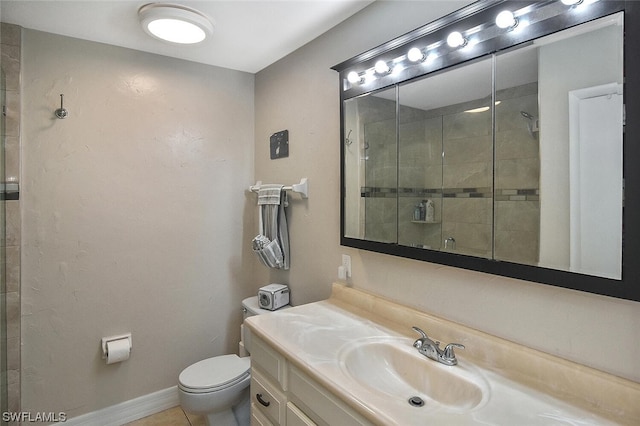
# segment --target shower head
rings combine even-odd
[[[525,111],[520,111],[520,113],[526,120],[527,118],[527,129],[531,137],[535,139],[535,137],[534,132],[538,132],[539,131],[539,127],[538,120],[536,117],[529,113]]]

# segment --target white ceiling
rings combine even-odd
[[[156,40],[145,33],[139,24],[137,11],[142,5],[160,0],[49,0],[44,1],[28,0],[0,0],[0,18],[3,22],[15,24],[27,28],[159,54],[231,69],[255,73],[273,63],[312,40],[368,5],[375,0],[217,0],[183,1],[166,0],[166,3],[182,4],[196,9],[210,17],[215,26],[213,38],[198,45],[178,46]]]

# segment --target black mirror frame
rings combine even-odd
[[[346,136],[343,119],[345,100],[426,75],[410,70],[403,71],[392,81],[377,82],[365,88],[345,85],[347,74],[355,68],[371,68],[376,60],[397,57],[413,43],[438,37],[461,26],[468,28],[490,21],[506,5],[517,2],[482,0],[333,67],[339,74],[341,135],[340,146],[341,163],[340,168],[341,177],[340,244],[344,246],[513,278],[618,298],[636,301],[640,301],[640,167],[637,163],[640,158],[640,54],[640,3],[632,1],[609,1],[603,0],[590,4],[588,12],[576,17],[558,16],[532,28],[522,37],[497,37],[490,43],[481,43],[481,53],[470,57],[456,56],[441,64],[440,70],[473,59],[491,54],[582,23],[624,10],[624,97],[626,118],[623,146],[624,158],[623,163],[624,189],[622,280],[617,280],[540,267],[417,248],[390,243],[375,242],[345,236],[345,155],[343,144]]]

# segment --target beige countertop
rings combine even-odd
[[[592,425],[621,424],[640,424],[640,384],[530,349],[390,301],[372,294],[335,283],[330,299],[269,314],[248,318],[245,323],[253,333],[266,341],[293,364],[317,381],[374,424],[424,424],[428,420],[437,424],[525,424],[530,425],[569,424]],[[459,366],[449,367],[437,365],[432,367],[454,369],[449,372],[476,377],[484,395],[481,402],[471,409],[415,407],[408,406],[406,395],[395,395],[388,389],[374,390],[349,375],[345,368],[343,354],[355,345],[370,339],[391,339],[408,352],[414,350],[411,345],[418,336],[410,329],[413,324],[423,329],[435,340],[463,343],[467,349],[458,352]]]

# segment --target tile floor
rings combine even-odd
[[[185,413],[179,406],[158,413],[126,424],[125,426],[205,426],[205,421],[204,417]]]

